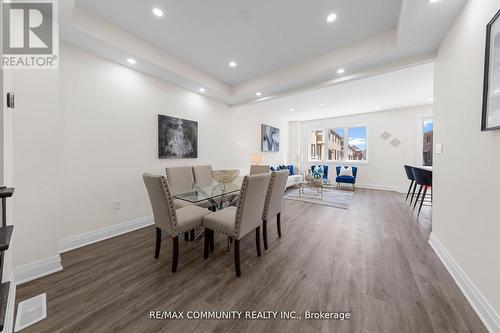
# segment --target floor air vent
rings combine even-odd
[[[37,296],[26,300],[19,303],[18,306],[17,314],[14,331],[17,332],[29,326],[46,318],[47,313],[46,308],[46,294],[44,293]]]

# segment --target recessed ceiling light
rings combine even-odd
[[[128,63],[133,65],[136,64],[136,60],[132,58],[127,58],[127,61]]]
[[[234,61],[230,61],[229,64],[230,67],[235,68],[237,65],[238,64]]]
[[[292,112],[296,111],[292,108],[289,110]]]
[[[198,89],[200,90],[198,91],[202,92],[202,93],[206,91],[206,89],[202,87]]]
[[[324,107],[326,105],[322,103],[321,105],[320,103],[320,107]]]
[[[337,70],[337,74],[341,74],[345,73],[345,69],[343,68],[341,68]]]
[[[429,3],[436,3],[440,0],[429,0]]]
[[[327,22],[330,23],[334,22],[337,18],[337,15],[334,13],[332,13],[328,15],[326,19]]]
[[[163,17],[164,15],[163,10],[162,10],[159,8],[153,8],[153,10],[152,11],[155,16],[159,17]]]
[[[262,95],[262,93],[261,92],[257,92],[256,95],[258,97]]]
[[[380,109],[380,106],[375,106],[375,109]]]

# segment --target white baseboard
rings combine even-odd
[[[85,233],[62,239],[59,242],[59,253],[62,253],[88,245],[110,238],[126,233],[152,225],[154,223],[153,216],[148,216],[139,218],[122,223],[103,228],[93,231]]]
[[[59,255],[51,257],[22,266],[18,267],[13,270],[13,282],[17,285],[19,285],[39,278],[62,270],[61,259]]]
[[[391,191],[401,193],[406,193],[407,190],[405,190],[397,188],[381,186],[376,185],[362,184],[356,184],[355,186],[356,188],[371,189],[376,190]],[[349,185],[345,185],[343,186],[347,186]]]
[[[495,310],[472,281],[462,269],[434,233],[430,234],[429,243],[461,290],[488,330],[493,333],[500,333],[500,317]]]
[[[15,302],[16,296],[16,283],[14,282],[13,273],[11,273],[10,282],[10,287],[9,291],[7,304],[5,317],[4,324],[4,329],[0,332],[3,333],[13,333],[14,319]]]

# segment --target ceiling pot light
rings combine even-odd
[[[235,68],[237,65],[238,64],[234,61],[230,61],[229,64],[230,67]]]
[[[296,111],[292,108],[289,110],[292,112]]]
[[[326,105],[322,103],[321,105],[320,103],[320,107],[324,107]]]
[[[153,8],[153,10],[152,11],[155,16],[159,17],[163,17],[164,15],[163,10],[162,10],[159,8]]]
[[[429,3],[433,4],[431,3],[436,3],[440,0],[429,0]]]
[[[341,74],[345,73],[345,69],[343,68],[341,68],[337,70],[337,74]]]
[[[127,58],[127,62],[130,64],[135,65],[136,64],[136,60],[132,58]]]
[[[202,93],[206,91],[206,89],[202,87],[198,89],[200,90],[198,91],[202,92]]]
[[[256,95],[258,97],[259,97],[263,94],[261,92],[257,92]]]
[[[328,15],[326,19],[327,22],[330,23],[334,22],[337,18],[337,15],[334,13],[332,13]]]

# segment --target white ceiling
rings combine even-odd
[[[308,120],[343,116],[362,113],[375,112],[399,108],[403,108],[420,105],[428,105],[433,103],[433,63],[427,63],[370,77],[338,84],[328,87],[291,95],[287,97],[279,98],[265,102],[259,103],[259,109],[276,114],[279,113],[282,117],[291,121],[298,120]]]
[[[231,106],[271,98],[280,98],[291,93],[366,77],[432,60],[455,18],[467,0],[440,0],[432,4],[427,0],[265,0],[257,1],[229,0],[66,0],[59,2],[61,39],[116,62],[198,93],[201,86],[206,90],[201,93]],[[326,24],[326,16],[332,12],[338,13],[337,20],[331,24]],[[151,14],[154,7],[160,7],[165,14],[162,19]],[[128,56],[137,59],[134,66],[127,63]],[[231,59],[239,65],[234,69],[227,66]],[[338,68],[345,68],[345,74],[337,74]],[[263,96],[257,97],[255,92],[261,92]]]
[[[104,19],[189,63],[203,71],[228,84],[236,84],[313,58],[385,31],[396,28],[402,0],[352,0],[346,1],[316,0],[312,1],[296,0],[249,1],[245,0],[161,0],[78,0],[78,5],[100,16]],[[160,19],[153,16],[151,10],[154,6],[164,10],[164,17]],[[337,13],[337,20],[330,24],[326,24],[326,16],[332,12]],[[239,64],[234,70],[228,66],[229,60],[234,60]]]

